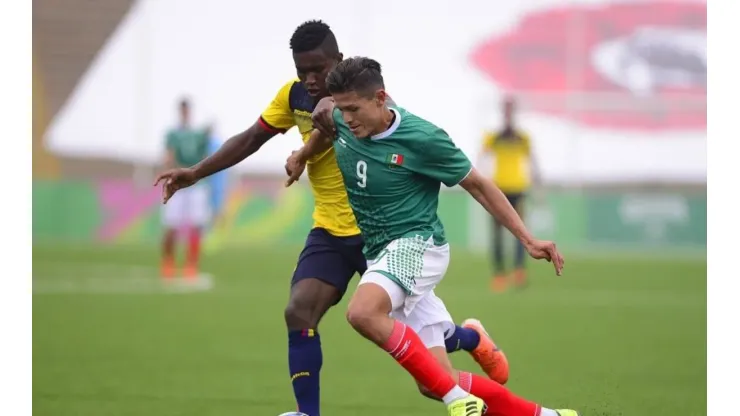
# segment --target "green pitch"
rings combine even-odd
[[[97,248],[93,247],[34,246],[33,347],[33,403],[35,415],[62,416],[150,415],[165,416],[272,416],[294,409],[286,361],[287,349],[282,315],[290,277],[299,248],[289,249],[249,248],[228,251],[206,257],[202,268],[214,276],[214,287],[192,292],[164,293],[152,277],[158,262],[157,248]],[[511,368],[510,389],[547,406],[578,408],[584,415],[667,416],[706,415],[706,264],[705,260],[618,257],[598,260],[568,256],[564,277],[553,277],[549,264],[533,265],[531,285],[525,292],[494,295],[488,291],[488,259],[453,249],[452,266],[439,292],[458,321],[470,316],[481,319],[508,356]],[[325,416],[442,415],[446,410],[439,404],[420,397],[408,376],[388,356],[357,336],[343,320],[347,297],[321,324],[324,357],[322,377],[323,408]],[[466,352],[458,352],[452,359],[460,369],[479,370]]]

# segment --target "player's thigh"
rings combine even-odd
[[[383,274],[398,284],[411,294],[419,295],[429,291],[443,278],[449,264],[450,252],[448,244],[438,246],[433,244],[431,239],[425,239],[419,235],[415,237],[402,238],[392,241],[373,259],[368,259],[368,272],[373,271]]]
[[[359,310],[375,309],[384,309],[392,314],[392,311],[402,309],[408,295],[405,288],[400,285],[392,276],[377,270],[370,269],[365,272],[361,278],[356,291],[348,306],[350,314]],[[373,298],[377,292],[384,292],[387,298],[374,300],[362,297],[366,293],[372,293]],[[380,290],[370,289],[371,285]]]
[[[189,188],[187,213],[189,225],[197,227],[203,227],[207,225],[211,217],[211,209],[209,197],[209,188],[205,185],[197,185]]]
[[[186,190],[182,190],[175,193],[162,207],[161,213],[163,225],[167,228],[172,228],[170,229],[179,228],[187,219],[186,214],[187,194]]]
[[[434,293],[434,288],[441,282],[445,275],[450,262],[450,248],[448,244],[440,246],[430,246],[425,248],[420,256],[420,260],[412,260],[412,265],[404,270],[413,270],[413,276],[412,283],[408,288],[410,294],[405,301],[403,312],[406,316],[410,316],[419,304],[423,310],[428,310],[430,306],[435,306],[438,299]],[[425,326],[436,322],[424,322]],[[408,281],[404,278],[401,278],[402,281]],[[394,262],[403,261],[399,259]],[[404,258],[403,254],[399,257]]]
[[[336,287],[316,278],[306,278],[297,282],[291,286],[289,299],[284,312],[285,321],[289,329],[295,329],[316,328],[327,311],[342,298]]]
[[[313,310],[318,308],[324,312],[331,306],[339,302],[346,291],[350,282],[359,267],[349,258],[351,253],[362,250],[361,238],[358,236],[355,240],[348,238],[340,238],[333,236],[323,229],[315,228],[309,233],[304,248],[299,257],[291,282],[291,302],[297,302],[303,305],[310,304]]]
[[[425,242],[423,246],[415,247],[413,242],[403,242],[399,244],[390,244],[387,248],[387,252],[369,263],[368,270],[363,277],[363,282],[373,278],[379,285],[384,285],[391,296],[396,293],[396,297],[392,297],[392,309],[391,316],[395,319],[402,321],[417,332],[426,326],[442,323],[448,328],[454,327],[452,319],[443,302],[434,294],[434,289],[443,279],[448,267],[450,258],[450,250],[449,245],[436,246]]]

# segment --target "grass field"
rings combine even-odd
[[[272,416],[294,409],[286,362],[287,351],[282,312],[298,248],[283,249],[253,248],[227,251],[204,258],[204,269],[215,277],[213,289],[188,293],[163,293],[153,279],[158,257],[155,248],[66,247],[61,245],[36,245],[33,254],[33,402],[35,415],[61,416],[154,415]],[[487,258],[453,250],[451,269],[438,291],[458,321],[474,315],[483,321],[508,356],[511,368],[510,389],[550,407],[574,407],[585,415],[684,416],[706,415],[706,261],[687,258],[615,257],[598,259],[568,256],[565,276],[556,279],[547,263],[532,266],[532,285],[524,292],[494,295],[489,292]],[[355,334],[343,319],[347,297],[320,327],[324,349],[324,365],[322,375],[323,412],[324,416],[444,415],[444,407],[418,395],[411,379],[388,357]],[[465,352],[456,353],[452,359],[461,369],[478,370]]]

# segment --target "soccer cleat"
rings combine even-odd
[[[502,274],[496,274],[491,280],[491,290],[496,293],[501,293],[506,291],[508,284],[506,275]]]
[[[161,265],[161,274],[162,278],[166,279],[170,279],[174,277],[175,273],[175,264],[173,260],[163,260],[162,264]]]
[[[514,283],[517,288],[521,289],[526,287],[528,282],[526,273],[525,269],[521,268],[516,268],[513,273],[514,277]]]
[[[183,270],[183,274],[186,279],[193,280],[198,277],[198,269],[195,265],[191,264],[189,264],[185,266]]]
[[[483,400],[472,395],[468,395],[468,396],[453,402],[448,405],[448,416],[481,416],[485,414],[487,408]]]
[[[568,409],[557,409],[556,412],[559,416],[580,416],[578,412],[574,410]]]
[[[466,319],[462,324],[462,328],[469,328],[475,330],[479,335],[480,340],[478,346],[470,353],[474,359],[491,380],[503,385],[508,381],[509,375],[509,366],[507,358],[504,352],[498,348],[479,320],[475,319]]]

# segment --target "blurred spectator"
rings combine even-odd
[[[499,130],[484,133],[481,156],[493,155],[495,159],[494,181],[518,212],[524,219],[524,199],[531,186],[533,181],[538,182],[539,176],[536,163],[532,155],[532,146],[529,136],[515,124],[514,115],[516,108],[516,100],[512,97],[506,97],[502,103],[503,119],[503,125]],[[493,265],[494,273],[491,284],[492,289],[497,292],[502,291],[508,286],[508,279],[504,259],[503,228],[501,224],[494,220],[493,229]],[[525,257],[525,249],[517,240],[515,253],[513,274],[515,286],[522,287],[526,286]]]
[[[210,222],[211,213],[207,180],[179,191],[168,201],[163,210],[163,220],[165,228],[163,240],[162,277],[171,278],[175,273],[175,249],[178,231],[186,230],[188,237],[184,275],[190,278],[197,277],[199,260],[201,237],[203,229]],[[179,125],[168,132],[166,139],[166,165],[168,169],[179,167],[187,167],[197,164],[209,154],[209,129],[199,129],[192,127],[190,115],[191,108],[189,100],[183,98],[179,103]]]

